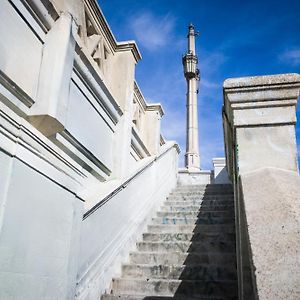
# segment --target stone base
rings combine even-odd
[[[200,170],[194,171],[186,169],[180,169],[178,173],[178,185],[194,185],[207,184],[211,184],[212,182],[212,175],[213,177],[212,171],[208,170]]]

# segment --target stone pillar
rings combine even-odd
[[[69,89],[73,67],[75,51],[75,36],[77,28],[73,19],[69,13],[62,13],[47,34],[45,41],[39,79],[36,103],[31,107],[29,120],[34,126],[46,136],[50,136],[58,132],[63,131],[66,119],[69,97]]]
[[[147,146],[151,155],[155,155],[158,154],[160,147],[161,119],[164,114],[163,108],[162,108],[161,104],[149,104],[148,106],[147,104],[146,115],[146,125],[144,129],[145,130],[146,140]]]
[[[239,290],[239,300],[262,299],[296,299],[299,281],[296,249],[299,249],[299,233],[294,229],[299,227],[299,220],[300,207],[297,200],[298,195],[297,188],[300,184],[298,172],[297,149],[295,129],[296,119],[296,108],[300,86],[300,74],[284,74],[278,75],[229,79],[224,82],[224,95],[223,118],[226,157],[229,173],[234,185],[237,263]]]
[[[187,138],[186,145],[185,164],[186,168],[190,171],[199,171],[200,167],[199,143],[198,138],[198,122],[197,101],[198,87],[199,75],[199,71],[197,68],[198,59],[196,54],[195,43],[195,32],[194,27],[192,24],[189,26],[188,39],[188,51],[184,57],[183,56],[184,73],[187,83],[187,97],[186,101],[187,111],[187,132],[186,134]]]
[[[224,96],[223,119],[225,138],[225,146],[227,162],[231,178],[235,175],[244,173],[267,167],[273,167],[298,172],[297,149],[295,130],[296,118],[296,105],[299,94],[300,80],[300,75],[296,74],[284,74],[280,75],[263,76],[228,79],[224,83]]]

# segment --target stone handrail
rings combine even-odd
[[[174,142],[168,142],[161,148],[161,152],[157,156],[153,157],[144,165],[139,169],[132,175],[127,179],[125,180],[116,188],[106,196],[102,199],[95,205],[86,212],[85,212],[83,216],[83,220],[90,216],[92,214],[98,209],[106,203],[117,194],[124,189],[133,181],[144,172],[153,165],[153,163],[161,158],[172,149],[175,148],[179,154],[180,150],[178,145]]]

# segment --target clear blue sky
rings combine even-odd
[[[163,120],[162,129],[163,135],[168,139],[176,140],[182,149],[181,164],[185,148],[185,98],[186,84],[183,76],[181,58],[186,49],[186,37],[188,24],[192,22],[200,33],[197,42],[197,48],[201,78],[199,98],[199,129],[200,151],[202,162],[200,166],[204,169],[211,169],[211,158],[224,156],[221,114],[222,100],[222,82],[229,77],[234,77],[295,72],[300,73],[300,1],[286,0],[235,1],[215,0],[208,1],[196,0],[188,1],[174,0],[99,0],[100,6],[117,40],[136,40],[143,57],[137,66],[136,73],[136,79],[146,99],[150,102],[162,102],[166,114]],[[299,121],[297,127],[298,146],[300,141],[300,113],[298,108],[297,112]]]

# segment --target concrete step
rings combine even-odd
[[[114,294],[106,294],[101,297],[101,300],[224,300],[228,299],[217,297],[219,298],[213,297],[198,297],[188,296],[190,297],[182,296],[177,296],[171,297],[161,296],[149,296],[137,295],[139,296],[134,295]]]
[[[223,281],[185,280],[174,280],[152,279],[133,279],[117,278],[113,280],[112,285],[112,289],[113,293],[122,294],[130,294],[150,296],[172,296],[177,295],[189,297],[190,296],[218,296],[233,297],[237,295],[236,286],[236,281],[231,281],[229,280]]]
[[[210,232],[229,233],[234,233],[235,231],[234,225],[226,225],[228,224],[221,225],[217,224],[219,225],[148,225],[148,232],[151,233],[193,233],[204,232],[206,233]]]
[[[168,242],[189,241],[218,241],[235,242],[235,234],[233,233],[229,234],[225,233],[219,233],[211,232],[209,233],[201,232],[199,233],[148,233],[144,233],[143,236],[143,241],[148,242]]]
[[[234,210],[223,210],[208,211],[210,210],[205,211],[201,210],[200,212],[196,211],[190,212],[183,211],[179,212],[173,212],[175,211],[170,212],[160,211],[157,212],[157,217],[168,218],[192,218],[205,217],[209,218],[210,217],[234,217]]]
[[[178,193],[201,193],[210,195],[217,194],[228,194],[233,193],[233,189],[177,189],[179,188],[172,190],[171,194]]]
[[[219,217],[211,218],[200,217],[202,216],[195,218],[172,218],[168,217],[160,218],[153,218],[152,220],[152,224],[233,224],[234,222],[234,217],[228,218]]]
[[[231,242],[223,241],[209,241],[204,240],[200,242],[177,241],[179,242],[137,242],[137,250],[145,252],[181,252],[185,253],[186,252],[190,253],[194,252],[199,253],[205,253],[209,252],[218,253],[218,252],[223,253],[233,253],[235,250],[235,243]]]
[[[182,194],[176,195],[176,194],[174,195],[170,195],[166,198],[168,202],[169,201],[177,200],[179,201],[192,200],[233,200],[233,196],[231,195],[192,195],[186,195]]]
[[[214,185],[215,186],[209,185],[189,185],[185,186],[178,186],[173,190],[182,190],[186,191],[195,190],[212,190],[216,191],[223,190],[231,190],[232,192],[233,188],[232,185],[222,185],[218,186]]]
[[[193,280],[210,280],[214,281],[225,280],[237,280],[236,270],[232,265],[231,267],[227,266],[222,267],[214,265],[209,265],[205,264],[201,265],[184,265],[180,266],[176,265],[147,265],[139,264],[141,265],[131,264],[124,264],[122,267],[122,278],[135,278],[170,279]]]
[[[176,196],[192,196],[196,197],[196,196],[200,197],[213,196],[232,196],[233,198],[233,192],[231,191],[224,191],[220,192],[216,191],[198,191],[194,190],[196,191],[175,191],[170,193],[169,196],[169,197]]]
[[[233,199],[229,199],[225,200],[221,199],[217,200],[209,200],[204,199],[200,200],[187,200],[179,201],[175,200],[165,201],[164,204],[166,206],[190,206],[188,205],[200,206],[198,207],[205,205],[232,205],[234,204]]]
[[[213,210],[211,211],[220,210],[233,210],[234,208],[233,204],[220,205],[214,204],[208,205],[210,204],[206,204],[204,205],[199,206],[195,205],[189,205],[179,206],[175,205],[169,206],[163,206],[161,207],[161,211],[174,212],[180,212],[184,211],[188,212],[204,210]]]
[[[236,258],[235,254],[231,253],[225,253],[221,254],[217,253],[193,253],[171,252],[163,252],[165,253],[157,252],[159,253],[151,252],[132,252],[129,259],[131,263],[136,264],[150,264],[171,265],[175,265],[206,264],[215,264],[221,266],[227,265],[231,265],[235,266],[236,262]]]

